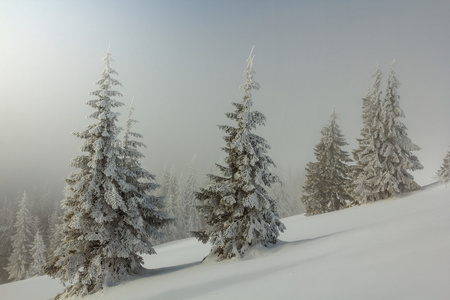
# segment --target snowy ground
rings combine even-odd
[[[403,196],[341,211],[312,217],[296,216],[284,219],[287,230],[281,237],[281,243],[269,249],[253,249],[243,261],[234,260],[222,262],[200,261],[209,253],[209,246],[190,239],[173,242],[156,247],[158,254],[145,257],[146,267],[151,269],[141,276],[132,278],[101,293],[89,296],[85,300],[100,299],[127,300],[186,299],[309,299],[450,299],[450,187],[432,185],[423,190]],[[11,300],[31,300],[50,299],[63,289],[58,282],[47,277],[37,277],[18,282],[0,285],[0,299]]]

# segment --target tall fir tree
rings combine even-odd
[[[384,199],[406,191],[411,191],[420,188],[408,170],[414,171],[423,168],[417,157],[412,155],[412,151],[421,150],[407,136],[406,127],[399,119],[405,117],[403,112],[399,105],[399,96],[397,91],[399,83],[396,77],[395,62],[392,62],[391,71],[388,81],[385,97],[381,100],[381,92],[376,93],[377,97],[372,97],[372,101],[369,118],[363,120],[364,126],[362,131],[363,139],[359,149],[355,150],[354,155],[357,165],[354,193],[355,197],[359,203]],[[379,91],[379,80],[375,76],[374,85]]]
[[[15,234],[11,237],[13,249],[8,261],[9,261],[7,268],[6,268],[9,274],[9,279],[15,281],[24,279],[29,277],[29,268],[32,261],[31,253],[30,252],[33,239],[32,219],[30,216],[28,198],[25,191],[19,204],[19,210],[16,215],[15,228]]]
[[[391,66],[391,72],[388,81],[385,97],[383,101],[380,118],[384,131],[382,142],[379,152],[379,161],[382,167],[380,176],[374,187],[377,194],[377,199],[383,199],[408,191],[414,191],[421,187],[414,181],[414,177],[408,171],[424,169],[417,157],[411,153],[422,149],[413,143],[407,134],[407,129],[400,119],[406,117],[400,107],[399,102],[400,97],[397,91],[399,84],[396,76],[395,67],[395,60]]]
[[[112,60],[109,50],[104,59],[105,67],[97,84],[100,88],[90,93],[97,98],[86,103],[96,111],[88,117],[97,121],[82,132],[74,134],[85,142],[79,150],[87,154],[78,156],[72,161],[71,166],[80,170],[66,179],[67,186],[65,198],[63,202],[64,217],[63,230],[64,237],[60,246],[55,250],[45,273],[53,277],[57,277],[64,282],[74,282],[59,296],[81,296],[96,292],[109,283],[111,275],[117,272],[116,260],[120,260],[119,253],[120,237],[114,235],[119,222],[121,212],[127,208],[120,194],[120,186],[125,179],[119,177],[120,153],[117,138],[120,129],[116,126],[118,113],[112,110],[123,105],[112,97],[122,95],[112,88],[121,84],[111,76],[118,73],[109,66]]]
[[[440,182],[446,184],[450,181],[450,152],[449,150],[443,160],[443,162],[441,166],[438,171],[437,170],[436,176],[439,181]]]
[[[382,92],[381,87],[382,73],[377,62],[377,66],[372,76],[373,80],[372,86],[367,93],[366,97],[363,98],[362,115],[363,126],[361,130],[361,138],[357,139],[358,143],[358,148],[353,151],[353,157],[356,163],[353,167],[353,184],[352,195],[356,202],[360,204],[375,200],[376,194],[373,188],[374,183],[377,179],[381,171],[381,165],[378,159],[379,146],[381,145],[381,140],[383,127],[379,120],[381,112],[381,98]]]
[[[126,238],[132,259],[133,263],[140,267],[143,264],[142,257],[137,254],[142,253],[152,254],[156,253],[152,247],[151,240],[161,240],[163,237],[162,228],[171,221],[164,212],[164,206],[163,197],[155,195],[155,191],[159,186],[156,181],[156,177],[144,168],[143,168],[139,160],[145,156],[139,151],[138,147],[146,147],[144,143],[135,139],[142,139],[142,135],[131,130],[133,124],[138,122],[132,118],[132,114],[134,107],[130,106],[126,126],[126,130],[123,143],[123,150],[127,188],[123,196],[128,206],[124,221],[131,230]]]
[[[209,175],[211,183],[195,195],[201,203],[198,208],[207,225],[206,231],[195,234],[202,241],[209,240],[212,245],[211,254],[220,260],[235,257],[242,257],[250,247],[260,245],[265,246],[276,243],[280,232],[285,229],[277,213],[275,200],[268,195],[266,188],[278,181],[278,177],[271,173],[269,169],[274,164],[271,158],[266,154],[269,148],[266,140],[251,132],[259,125],[265,125],[265,116],[257,111],[251,111],[252,101],[252,90],[259,89],[259,85],[253,80],[253,48],[249,56],[244,74],[246,80],[244,84],[244,96],[242,102],[233,104],[236,108],[235,112],[227,113],[226,116],[237,123],[237,127],[223,125],[219,127],[227,134],[224,138],[226,145],[223,149],[226,153],[225,165],[217,165],[221,175]]]
[[[141,170],[130,170],[125,166],[130,164],[131,145],[126,151],[121,147],[117,137],[120,130],[117,126],[118,113],[113,110],[123,105],[113,97],[123,96],[113,88],[122,84],[112,76],[118,73],[109,66],[112,60],[109,50],[104,59],[105,66],[97,83],[100,88],[90,93],[97,98],[86,103],[95,110],[89,117],[97,122],[75,135],[84,141],[80,150],[86,154],[77,157],[72,161],[71,166],[80,170],[68,178],[65,198],[63,202],[64,216],[63,231],[64,236],[61,245],[55,250],[46,270],[47,275],[60,278],[64,282],[73,283],[58,297],[81,296],[94,293],[128,275],[138,271],[142,268],[142,259],[137,253],[155,253],[147,236],[155,232],[149,221],[149,211],[157,208],[152,206],[151,198],[142,195],[143,189],[154,186],[143,184],[139,188],[130,183],[135,171],[140,178],[148,175]]]
[[[317,162],[309,162],[306,169],[306,181],[303,187],[303,195],[301,199],[305,207],[307,215],[314,215],[338,210],[347,207],[347,202],[351,201],[350,191],[351,175],[351,167],[346,164],[352,161],[346,151],[342,150],[343,146],[348,145],[345,140],[336,121],[336,114],[334,110],[331,116],[329,125],[325,126],[321,131],[322,137],[314,152]]]

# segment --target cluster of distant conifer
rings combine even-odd
[[[354,165],[349,165],[351,161],[347,152],[341,149],[347,144],[336,122],[336,113],[332,114],[330,124],[322,129],[322,140],[315,148],[315,155],[318,162],[312,162],[307,165],[307,179],[303,189],[302,201],[305,206],[307,215],[313,215],[337,210],[347,207],[387,198],[403,192],[416,190],[420,188],[409,171],[420,170],[423,166],[412,152],[420,149],[420,147],[412,143],[407,134],[406,127],[400,120],[405,116],[399,104],[398,83],[393,61],[384,98],[381,89],[382,74],[378,65],[373,75],[373,84],[363,101],[362,113],[363,127],[361,131],[361,136],[358,140],[358,148],[353,151]]]

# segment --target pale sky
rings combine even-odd
[[[372,84],[371,75],[378,61],[384,74],[383,89],[385,88],[391,62],[396,58],[400,101],[406,117],[403,121],[408,128],[408,136],[423,149],[415,153],[424,166],[425,170],[413,172],[419,184],[429,183],[449,149],[450,107],[450,1],[354,1],[350,0],[306,1],[216,1],[212,0],[110,1],[0,1],[0,195],[10,197],[35,187],[40,191],[47,183],[55,195],[62,198],[63,180],[73,171],[66,166],[79,152],[82,141],[70,133],[84,130],[92,121],[85,117],[93,111],[84,103],[90,99],[103,66],[101,59],[109,46],[115,62],[111,65],[119,72],[118,80],[124,85],[118,89],[124,96],[118,99],[128,105],[134,96],[136,109],[134,117],[140,122],[134,129],[144,135],[143,165],[160,178],[164,164],[173,165],[177,172],[187,172],[192,156],[196,156],[200,181],[223,158],[224,134],[217,126],[229,122],[224,114],[235,109],[230,103],[241,101],[244,92],[238,88],[244,81],[242,76],[250,49],[255,45],[255,79],[262,89],[253,93],[254,108],[267,116],[267,126],[256,132],[266,139],[272,148],[269,154],[283,173],[302,174],[307,162],[314,160],[313,148],[319,142],[321,128],[326,124],[334,107],[339,116],[338,122],[349,145],[345,150],[350,151],[355,148],[361,125],[361,101]],[[126,112],[122,109],[121,126],[125,124]]]

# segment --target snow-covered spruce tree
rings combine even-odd
[[[294,210],[291,206],[291,202],[290,197],[286,191],[285,188],[281,182],[280,183],[276,183],[272,185],[272,187],[269,191],[269,193],[274,200],[276,201],[277,205],[277,210],[281,219],[282,218],[289,216]]]
[[[186,233],[184,237],[188,237],[190,231],[197,230],[203,227],[201,221],[200,217],[196,208],[197,201],[195,196],[195,192],[197,189],[196,171],[195,156],[191,162],[188,176],[185,184],[183,189],[182,198],[182,202],[183,206],[182,211],[182,217],[184,228],[185,233]]]
[[[266,246],[270,243],[276,243],[279,232],[285,229],[277,213],[275,200],[268,195],[266,188],[278,181],[278,177],[272,174],[269,168],[274,165],[272,160],[266,153],[270,147],[262,137],[255,135],[251,131],[259,125],[264,125],[265,117],[262,113],[250,110],[252,105],[251,93],[253,89],[258,89],[259,85],[253,80],[253,48],[249,56],[244,74],[246,81],[244,85],[244,96],[242,102],[232,104],[237,108],[234,112],[225,114],[230,119],[237,122],[237,127],[223,125],[219,126],[227,134],[224,138],[226,145],[223,149],[226,153],[225,165],[217,165],[222,175],[208,175],[212,183],[195,194],[200,203],[198,208],[207,225],[207,229],[203,232],[197,232],[196,237],[203,241],[208,240],[212,243],[211,255],[220,260],[235,257],[242,257],[250,247],[259,245]]]
[[[391,72],[388,81],[386,93],[381,108],[380,120],[384,130],[382,138],[382,143],[379,152],[379,161],[382,167],[378,179],[371,189],[376,193],[376,199],[384,199],[403,192],[416,190],[421,187],[414,181],[414,177],[407,170],[413,171],[423,169],[423,167],[416,156],[412,155],[412,151],[417,151],[422,148],[412,143],[407,134],[407,129],[400,119],[405,117],[403,112],[399,105],[399,96],[397,91],[399,83],[396,77],[395,66],[395,60],[391,67]]]
[[[292,197],[288,191],[288,187],[286,183],[289,182],[289,178],[285,179],[285,177],[280,177],[283,176],[279,174],[277,175],[280,179],[280,182],[273,184],[269,190],[269,194],[274,198],[277,204],[277,210],[280,218],[284,218],[290,216],[299,214],[303,212],[301,205],[300,197]]]
[[[8,264],[8,260],[12,253],[13,249],[11,242],[11,238],[14,234],[15,215],[13,207],[15,206],[13,201],[6,198],[2,202],[0,199],[0,284],[8,281],[9,274],[6,268]]]
[[[169,194],[171,178],[171,170],[168,169],[167,163],[165,163],[164,166],[163,174],[161,179],[160,184],[158,191],[158,195],[162,197],[167,197],[168,193]],[[166,210],[167,208],[167,203],[166,205]],[[172,165],[172,169],[174,168]]]
[[[140,165],[139,159],[145,156],[137,149],[140,147],[146,147],[144,143],[134,139],[141,139],[142,135],[131,130],[133,123],[138,122],[131,118],[134,108],[131,106],[129,110],[123,144],[123,152],[127,187],[122,198],[129,205],[124,221],[132,232],[124,238],[129,240],[126,242],[134,247],[129,247],[132,258],[132,264],[140,267],[143,262],[138,253],[156,254],[149,241],[152,240],[161,240],[163,237],[162,228],[171,221],[164,212],[164,206],[163,197],[155,195],[155,191],[159,186],[156,182],[156,177]]]
[[[48,186],[44,186],[44,192],[41,198],[40,204],[42,208],[39,214],[39,216],[41,220],[41,227],[40,225],[41,235],[47,247],[50,243],[50,218],[54,209],[56,205],[56,202],[52,198],[50,195],[50,190]],[[59,202],[58,205],[59,207]]]
[[[39,230],[36,233],[31,250],[32,261],[30,265],[29,275],[32,276],[40,276],[44,274],[44,269],[46,265],[47,260],[46,257],[47,253],[46,252],[47,250],[42,237]]]
[[[306,181],[303,187],[303,194],[301,199],[306,209],[306,215],[314,215],[324,213],[341,209],[347,207],[347,201],[351,201],[350,193],[351,169],[347,163],[351,161],[347,152],[341,149],[347,144],[336,122],[337,114],[333,111],[330,119],[330,123],[321,130],[322,137],[318,145],[316,146],[314,151],[317,162],[311,162],[307,164],[307,168]]]
[[[13,249],[12,253],[8,260],[9,262],[6,268],[9,274],[9,279],[15,281],[24,279],[29,277],[29,267],[32,260],[30,251],[33,240],[32,225],[32,219],[29,212],[27,195],[25,191],[19,205],[19,210],[16,215],[15,228],[15,233],[11,238]]]
[[[41,225],[40,218],[36,215],[32,213],[31,212],[32,218],[32,223],[31,221],[32,227],[32,233],[34,237],[39,230],[40,232],[41,238],[42,236],[42,231],[40,229]]]
[[[141,170],[131,171],[125,167],[129,161],[128,152],[121,147],[117,137],[120,129],[116,126],[118,113],[113,110],[123,104],[113,98],[122,94],[112,88],[121,84],[111,76],[118,73],[109,66],[112,60],[109,50],[104,58],[105,66],[97,83],[99,88],[91,93],[96,98],[86,103],[95,110],[89,117],[97,122],[75,135],[85,141],[80,149],[84,154],[77,157],[72,161],[71,166],[80,170],[66,179],[66,194],[63,203],[63,240],[54,253],[46,268],[46,273],[51,276],[60,278],[63,282],[72,284],[58,297],[81,296],[94,293],[128,275],[142,269],[142,259],[137,253],[155,253],[148,237],[155,232],[151,224],[159,222],[153,219],[149,225],[150,212],[159,209],[152,204],[153,198],[144,196],[144,189],[153,186],[144,184],[138,188],[129,182],[135,171],[140,179],[148,175]]]
[[[167,242],[185,238],[187,233],[187,229],[185,226],[183,217],[184,213],[184,205],[182,197],[182,191],[179,184],[180,180],[176,177],[175,173],[175,169],[173,164],[169,171],[165,165],[161,187],[159,191],[160,195],[164,197],[165,201],[165,213],[172,218],[172,222],[168,223],[164,227],[163,231],[165,236],[162,242]]]
[[[8,282],[8,278],[9,276],[7,270],[5,269],[8,264],[8,259],[12,252],[12,246],[11,248],[10,238],[12,235],[12,230],[13,226],[9,226],[4,225],[0,226],[0,284]]]
[[[378,154],[382,143],[381,139],[384,129],[380,121],[381,107],[381,87],[382,73],[378,64],[373,74],[373,83],[365,98],[363,98],[362,115],[363,126],[361,130],[361,138],[357,139],[358,143],[358,148],[353,151],[353,157],[356,163],[353,167],[353,184],[352,195],[356,203],[360,204],[375,200],[376,193],[373,187],[378,179],[382,167],[379,161]]]
[[[168,212],[173,218],[174,222],[170,224],[169,229],[168,236],[172,238],[169,240],[177,240],[185,237],[183,233],[185,232],[184,224],[183,219],[183,208],[181,196],[181,190],[178,178],[176,177],[175,172],[174,166],[172,166],[170,173],[169,187],[169,191],[167,196]]]
[[[47,250],[47,261],[51,261],[53,258],[54,253],[57,248],[60,244],[63,238],[64,233],[63,230],[62,222],[59,208],[55,207],[54,210],[50,216],[48,221],[49,223],[49,242]]]
[[[436,176],[439,181],[440,182],[446,184],[450,181],[450,151],[448,151],[446,156],[445,156],[442,164],[439,170],[437,171]]]

